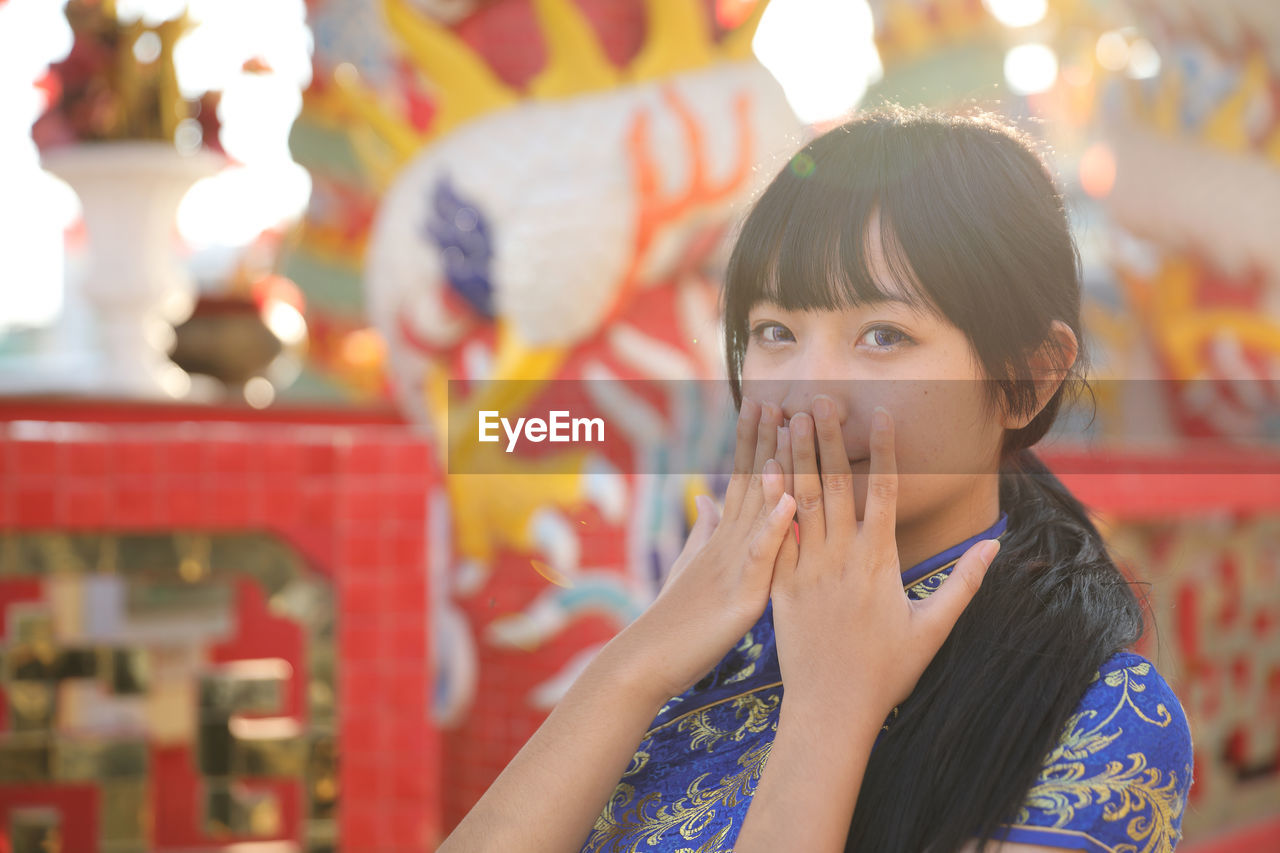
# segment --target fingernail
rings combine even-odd
[[[763,467],[763,473],[766,478],[779,478],[782,474],[782,470],[779,463],[775,459],[771,458],[766,461]]]
[[[795,431],[799,436],[804,437],[808,435],[810,419],[807,415],[802,413],[795,416],[791,419],[791,429]]]
[[[813,401],[813,411],[815,418],[830,419],[834,414],[834,404],[829,398],[822,396],[818,396]]]
[[[888,412],[884,407],[877,406],[874,411],[873,416],[873,428],[877,430],[887,430],[890,426],[890,417]]]
[[[981,544],[979,551],[979,557],[983,560],[985,565],[989,567],[1000,549],[1001,542],[997,539],[991,539]]]

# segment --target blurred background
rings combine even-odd
[[[0,0],[0,851],[430,851],[488,786],[602,644],[649,603],[686,534],[693,494],[723,485],[671,451],[697,442],[714,455],[730,440],[723,403],[686,389],[723,381],[716,299],[729,239],[751,198],[811,135],[882,101],[999,111],[1036,137],[1065,195],[1082,255],[1094,399],[1063,419],[1042,455],[1099,515],[1116,557],[1147,588],[1152,624],[1140,647],[1173,685],[1191,719],[1197,770],[1180,851],[1280,851],[1280,91],[1280,4],[1261,0]],[[500,476],[448,476],[470,460],[446,429],[451,412],[536,410],[539,396],[563,380],[685,380],[660,394],[603,381],[590,406],[625,427],[625,441],[605,451],[499,461]]]

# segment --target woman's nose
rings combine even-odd
[[[793,382],[787,392],[781,405],[784,419],[788,420],[798,413],[803,412],[813,415],[813,401],[821,395],[832,401],[841,424],[847,423],[849,413],[848,405],[844,395],[830,385],[816,380],[799,380]]]

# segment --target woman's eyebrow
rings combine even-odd
[[[865,304],[874,307],[882,306],[887,304],[900,305],[910,312],[921,317],[926,316],[929,312],[917,302],[895,293],[881,293],[881,294],[864,300]]]

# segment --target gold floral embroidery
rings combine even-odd
[[[734,699],[732,705],[736,719],[741,717],[745,709],[747,721],[732,729],[719,729],[711,719],[715,707],[702,710],[686,717],[679,722],[677,730],[682,732],[691,731],[690,750],[698,750],[704,746],[709,753],[720,741],[727,738],[739,743],[748,733],[759,733],[769,727],[771,717],[778,708],[782,698],[778,695],[763,698],[754,694],[745,694]]]
[[[907,589],[908,597],[917,600],[927,598],[939,589],[945,579],[949,576],[950,572],[939,571],[915,583]]]
[[[626,771],[624,771],[622,778],[626,778],[634,775],[642,770],[647,765],[651,754],[640,747],[634,754],[630,764]]]
[[[661,795],[656,792],[646,795],[630,809],[636,790],[634,786],[624,783],[618,785],[595,825],[593,834],[583,851],[638,851],[656,846],[667,831],[676,830],[684,840],[695,841],[718,815],[721,805],[726,812],[752,796],[771,750],[772,741],[747,750],[737,758],[738,771],[722,778],[712,787],[702,788],[710,773],[701,774],[689,784],[682,799],[668,806],[661,805]],[[718,829],[712,841],[727,838],[732,823]],[[708,840],[698,848],[699,853],[711,853],[720,849],[718,844],[710,849]]]
[[[1146,661],[1132,666],[1126,667],[1110,672],[1105,678],[1105,683],[1112,687],[1124,686],[1123,701],[1145,722],[1164,728],[1170,724],[1172,716],[1164,704],[1160,703],[1156,707],[1156,714],[1160,717],[1159,721],[1152,719],[1142,712],[1133,702],[1130,692],[1141,693],[1145,691],[1147,685],[1133,679],[1131,674],[1146,676],[1152,668]]]
[[[1107,728],[1123,708],[1129,707],[1142,722],[1165,729],[1172,721],[1172,716],[1163,703],[1157,705],[1154,719],[1133,703],[1133,694],[1143,693],[1147,686],[1134,677],[1150,674],[1150,664],[1144,662],[1109,672],[1103,679],[1105,686],[1121,689],[1115,705],[1102,721],[1089,725],[1100,713],[1091,709],[1071,716],[1059,741],[1046,759],[1045,766],[1016,818],[1015,824],[1029,825],[1031,808],[1055,817],[1053,828],[1062,828],[1074,819],[1077,809],[1103,804],[1103,820],[1110,822],[1128,820],[1124,827],[1131,843],[1113,848],[1119,853],[1171,853],[1181,834],[1175,826],[1184,806],[1177,771],[1170,771],[1166,780],[1160,768],[1147,767],[1147,757],[1141,753],[1129,753],[1126,761],[1109,761],[1101,772],[1086,777],[1085,758],[1103,752],[1125,733],[1122,727]],[[1184,769],[1189,778],[1191,768]]]
[[[732,827],[732,823],[728,823],[723,827],[709,840],[695,849],[688,847],[680,848],[674,853],[723,853],[727,849],[725,845],[727,837]]]
[[[918,579],[906,588],[908,597],[917,600],[927,598],[939,589],[961,557],[957,557],[933,570],[930,574]],[[995,538],[1003,541],[1007,530],[998,534]]]
[[[725,679],[724,684],[730,684],[740,682],[750,677],[755,673],[757,663],[763,651],[763,644],[754,642],[752,632],[749,631],[734,650],[742,653],[747,663],[742,669]]]

